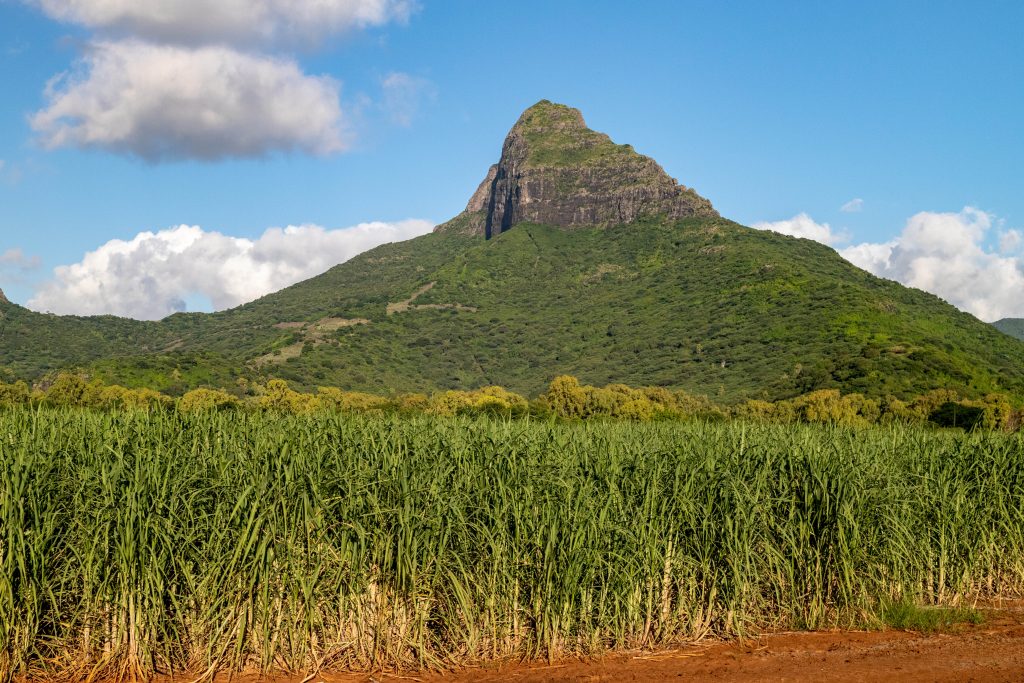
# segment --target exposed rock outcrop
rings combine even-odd
[[[606,135],[590,130],[578,110],[544,100],[526,110],[506,137],[499,163],[491,167],[462,214],[437,230],[483,235],[490,238],[522,222],[542,223],[566,228],[626,224],[646,215],[663,215],[673,219],[695,215],[718,216],[710,202],[671,178],[653,159],[639,154],[629,145],[616,145]]]
[[[0,303],[10,303],[10,302],[6,297],[2,289],[0,289]]]
[[[470,199],[465,210],[466,212],[475,213],[484,210],[488,208],[492,189],[498,170],[498,164],[493,164],[489,169],[485,178],[478,187]]]

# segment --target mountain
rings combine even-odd
[[[499,162],[493,165],[461,215],[437,230],[481,235],[489,239],[522,222],[570,228],[629,224],[647,214],[674,219],[696,216],[708,218],[719,217],[710,202],[668,176],[654,160],[636,153],[631,146],[614,144],[607,135],[589,130],[579,110],[543,101],[525,111],[506,137]]]
[[[9,377],[33,379],[58,368],[83,367],[109,381],[179,392],[198,385],[235,386],[237,382],[284,378],[305,389],[321,385],[379,392],[436,390],[496,384],[535,395],[557,374],[572,374],[593,385],[618,382],[679,388],[727,401],[750,397],[777,399],[828,386],[870,394],[906,396],[944,386],[974,395],[998,390],[1024,394],[1024,345],[931,295],[867,274],[819,243],[746,228],[720,216],[708,200],[671,179],[655,161],[586,127],[579,111],[544,100],[525,111],[506,137],[500,156],[462,213],[422,238],[380,246],[311,279],[231,310],[212,314],[177,314],[158,322],[51,316],[0,302],[0,365]]]
[[[1024,340],[1024,319],[1004,318],[992,324],[1002,332],[1008,335]]]

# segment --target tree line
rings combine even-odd
[[[1004,394],[990,394],[980,397],[963,397],[949,389],[937,389],[904,401],[892,395],[874,398],[859,394],[843,394],[837,389],[822,389],[784,400],[770,401],[754,399],[731,405],[717,404],[706,397],[660,387],[632,387],[619,383],[600,387],[584,384],[571,375],[554,377],[544,393],[531,399],[496,385],[470,390],[450,390],[433,393],[401,393],[385,396],[320,386],[314,394],[293,390],[284,380],[274,379],[263,384],[244,384],[238,394],[215,388],[196,388],[176,398],[148,388],[132,388],[108,384],[79,373],[62,372],[32,387],[24,382],[0,383],[0,406],[33,405],[103,409],[172,409],[182,411],[225,410],[268,410],[298,414],[322,411],[423,413],[441,415],[478,415],[553,417],[573,420],[612,419],[643,421],[672,419],[745,420],[779,423],[812,423],[863,426],[900,422],[969,429],[978,428],[1016,432],[1024,425],[1024,410],[1017,399]]]

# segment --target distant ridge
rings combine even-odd
[[[992,324],[1005,334],[1024,340],[1024,319],[1016,318],[1004,318]]]

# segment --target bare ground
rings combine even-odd
[[[673,680],[712,681],[716,683],[862,681],[1017,683],[1024,681],[1024,605],[986,611],[986,622],[976,626],[960,626],[953,632],[930,634],[900,631],[782,633],[745,641],[707,642],[676,649],[653,652],[625,652],[587,661],[568,661],[550,665],[505,664],[487,668],[476,668],[449,675],[398,674],[324,675],[310,680],[328,683],[384,683],[407,680],[425,683],[503,682],[530,683],[606,682],[629,681],[648,683]]]
[[[646,683],[676,680],[722,683],[864,681],[1012,683],[1024,682],[1024,603],[1017,603],[983,610],[985,621],[978,625],[961,625],[948,632],[929,634],[906,631],[833,631],[778,633],[740,641],[709,641],[667,650],[620,652],[589,660],[569,660],[551,664],[497,663],[446,674],[410,672],[324,673],[312,676],[276,676],[269,679],[236,674],[229,679],[234,683],[396,683],[403,680],[421,683],[567,683],[571,682],[608,683],[623,681]],[[217,675],[215,683],[229,680],[228,675]],[[189,681],[191,677],[179,676],[174,679]]]

